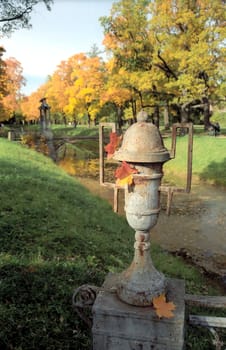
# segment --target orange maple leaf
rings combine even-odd
[[[117,178],[116,185],[123,186],[126,184],[130,185],[133,183],[133,179],[132,174],[139,172],[137,170],[137,169],[131,167],[129,164],[124,161],[123,161],[120,167],[117,168],[115,172],[115,177]]]
[[[174,317],[174,315],[172,311],[175,310],[176,307],[174,303],[172,302],[167,302],[164,294],[160,295],[160,296],[153,298],[153,305],[159,318],[163,317],[170,318]]]
[[[116,132],[111,132],[110,135],[110,140],[109,144],[107,144],[104,148],[107,153],[107,157],[108,159],[112,157],[116,150],[121,140],[121,136],[118,136]]]

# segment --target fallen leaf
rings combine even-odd
[[[174,303],[172,302],[167,302],[164,294],[163,294],[158,297],[154,298],[153,299],[153,305],[159,318],[163,317],[170,318],[174,317],[174,315],[172,311],[175,310],[176,307]]]
[[[111,132],[110,135],[110,140],[109,144],[107,144],[104,148],[107,153],[107,157],[108,159],[112,157],[114,154],[117,148],[118,147],[121,140],[121,136],[118,136],[116,132]]]

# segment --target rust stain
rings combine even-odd
[[[139,246],[139,250],[140,256],[143,256],[144,254],[143,248],[143,244],[140,244]]]
[[[145,241],[145,236],[146,235],[142,234],[140,236],[140,241],[143,242]]]
[[[145,236],[144,234],[140,234],[139,241],[138,249],[139,251],[140,256],[143,256],[144,254]]]

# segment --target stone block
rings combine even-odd
[[[93,350],[182,350],[184,345],[184,329],[185,307],[184,299],[185,293],[184,281],[173,279],[167,279],[167,299],[175,303],[174,317],[169,319],[165,318],[159,318],[152,307],[139,307],[130,305],[123,302],[119,299],[114,288],[103,289],[99,293],[93,307],[93,326],[92,330],[93,336]],[[109,285],[108,281],[105,285]]]

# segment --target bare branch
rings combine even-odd
[[[32,10],[32,6],[30,6],[20,13],[19,13],[14,16],[7,18],[0,19],[0,22],[6,22],[22,19],[23,17],[23,16],[31,12]]]
[[[172,76],[176,79],[174,80],[178,80],[177,76],[176,75],[168,65],[161,55],[160,56],[160,51],[158,51],[158,58],[162,61],[163,65],[159,64],[156,64],[156,66],[157,66],[161,69],[165,71],[168,77],[171,75]]]

